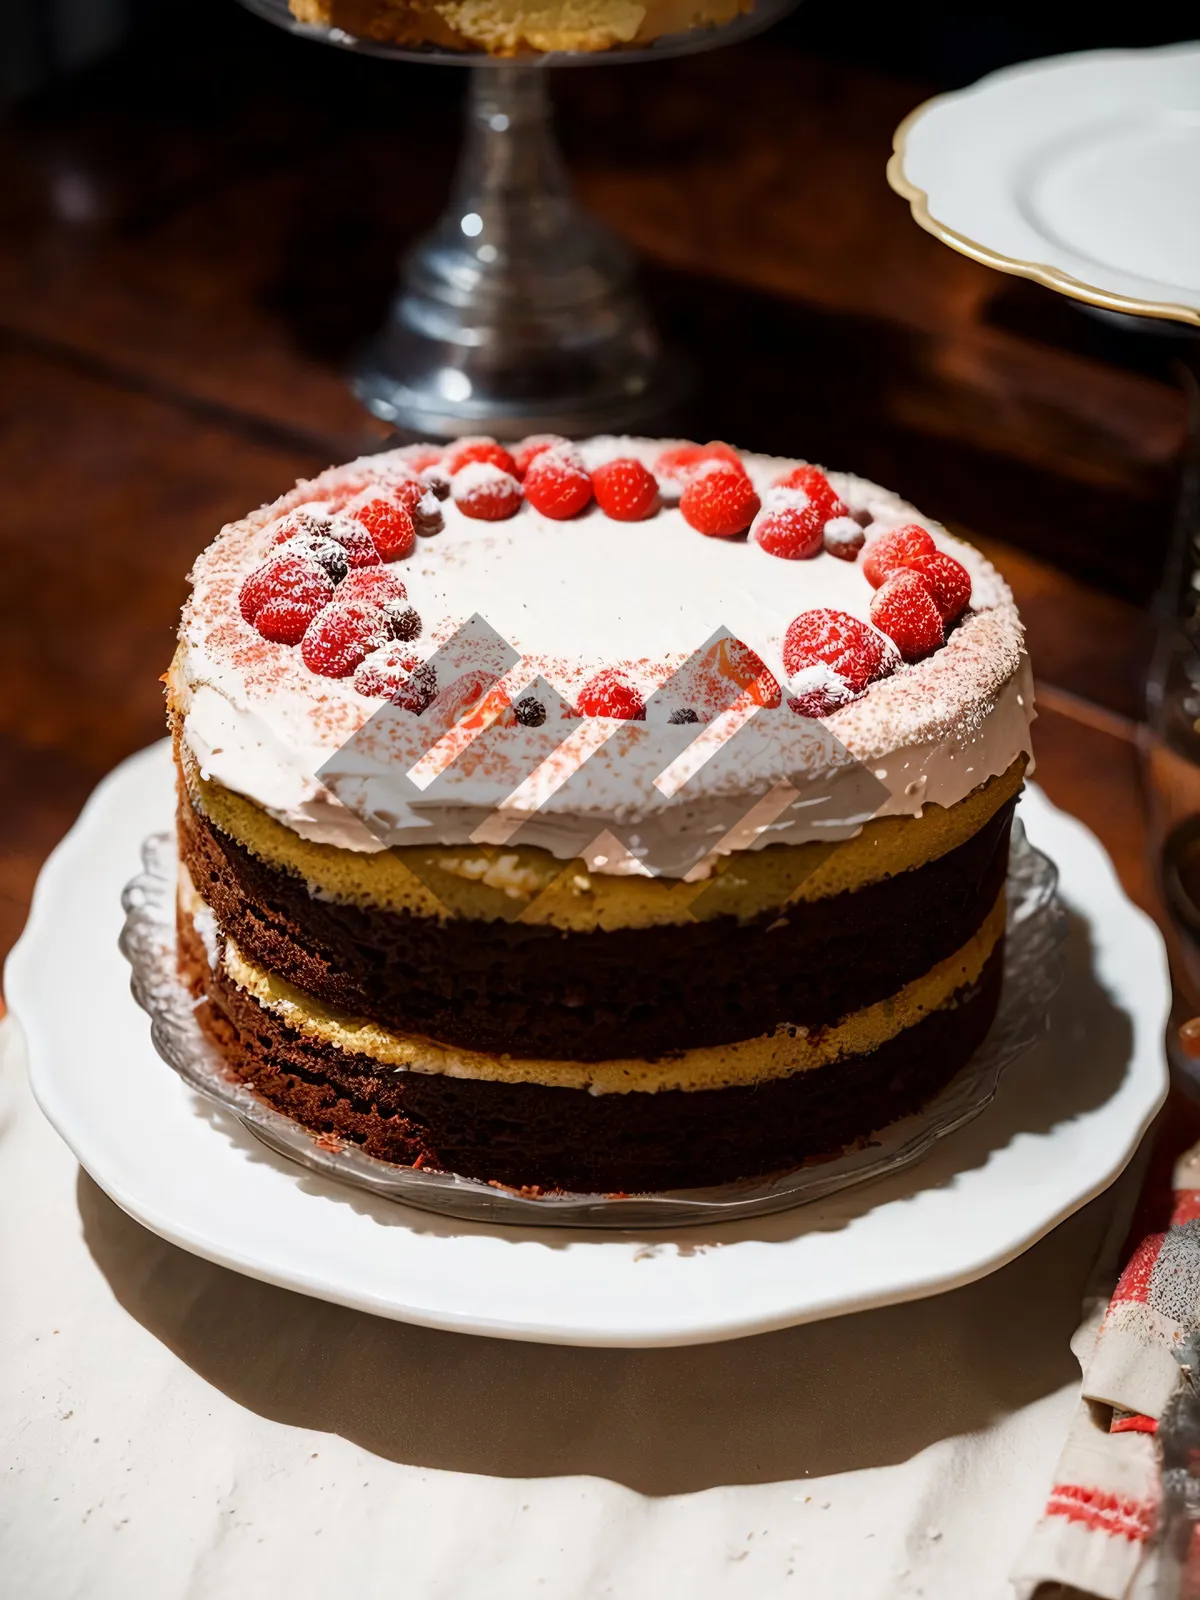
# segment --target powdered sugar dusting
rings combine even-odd
[[[397,566],[425,628],[404,653],[427,660],[474,611],[483,615],[523,656],[508,689],[514,698],[540,674],[570,703],[597,670],[614,667],[647,698],[721,626],[729,627],[783,684],[782,639],[790,620],[803,610],[825,605],[867,620],[872,591],[857,563],[823,553],[808,561],[780,561],[746,540],[704,539],[670,507],[639,523],[614,523],[595,505],[567,523],[544,518],[526,503],[505,523],[472,520],[452,499],[443,502],[446,528]],[[687,787],[697,805],[712,805],[714,829],[737,816],[739,782],[748,790],[764,776],[802,770],[825,783],[854,760],[885,763],[892,797],[883,809],[915,813],[927,798],[951,804],[1027,750],[1032,700],[1019,620],[1006,584],[983,557],[885,490],[851,475],[832,472],[830,482],[872,539],[885,528],[916,520],[971,573],[973,611],[954,627],[944,647],[916,665],[902,667],[821,723],[777,716],[756,740],[754,718],[743,736],[747,756],[735,774],[715,763],[698,771]],[[307,670],[298,650],[264,641],[238,612],[240,582],[273,550],[274,525],[285,513],[303,508],[326,517],[364,490],[411,474],[425,447],[407,447],[333,468],[225,530],[196,563],[181,631],[180,696],[190,708],[186,734],[198,757],[219,781],[263,803],[300,832],[353,848],[377,849],[376,840],[317,783],[314,773],[378,709],[379,701],[356,692],[351,679],[324,679]],[[629,814],[640,724],[629,724],[588,763],[587,814]],[[668,441],[608,437],[586,440],[577,447],[588,468],[629,456],[651,468]],[[743,461],[759,494],[805,495],[770,487],[795,461],[747,455]],[[453,489],[513,481],[492,463],[471,462],[454,475]],[[454,817],[431,813],[422,819],[421,842],[457,842]],[[538,842],[555,848],[553,804]]]
[[[507,489],[514,481],[510,475],[492,463],[472,461],[461,468],[451,479],[452,492],[457,500],[476,491],[498,488]]]

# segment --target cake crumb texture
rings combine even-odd
[[[353,34],[404,47],[436,46],[449,49],[474,50],[502,57],[561,51],[600,52],[611,48],[647,42],[671,33],[726,23],[753,6],[750,0],[649,0],[645,5],[633,0],[519,0],[289,0],[292,13],[301,22],[336,27]]]

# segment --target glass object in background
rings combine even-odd
[[[623,65],[705,50],[743,39],[785,16],[797,0],[757,0],[752,10],[731,22],[664,36],[644,46],[596,52],[555,52],[509,59],[431,46],[400,47],[294,19],[285,0],[242,0],[253,12],[305,38],[392,59],[470,67],[465,136],[449,208],[403,262],[401,284],[384,327],[353,376],[355,391],[371,411],[399,429],[424,437],[483,432],[507,439],[545,430],[577,435],[628,429],[663,415],[684,388],[680,368],[663,349],[636,285],[633,260],[621,241],[574,203],[553,133],[545,70],[558,67]]]

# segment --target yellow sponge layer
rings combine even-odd
[[[181,770],[191,803],[217,828],[266,863],[304,879],[312,891],[333,900],[432,917],[511,918],[514,900],[522,904],[516,920],[575,931],[676,924],[731,914],[744,921],[770,910],[853,891],[937,859],[966,842],[1021,788],[1025,757],[948,809],[928,803],[919,817],[876,818],[848,841],[776,845],[719,858],[711,877],[698,881],[591,873],[582,861],[563,862],[540,848],[479,846],[400,847],[368,854],[304,839],[248,799],[202,776],[185,745],[179,744]]]
[[[726,1045],[695,1048],[652,1061],[638,1058],[585,1062],[492,1055],[451,1046],[420,1036],[399,1033],[328,1006],[244,957],[230,941],[226,941],[223,964],[230,979],[303,1037],[372,1059],[385,1068],[476,1079],[578,1089],[597,1094],[712,1089],[744,1086],[830,1065],[846,1056],[867,1054],[938,1009],[954,1004],[959,991],[975,983],[1005,930],[1005,897],[1003,891],[977,933],[962,948],[893,995],[818,1031],[783,1024],[770,1034]]]

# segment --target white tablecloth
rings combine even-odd
[[[885,1600],[908,1596],[1009,1600],[1008,1570],[1041,1507],[1079,1389],[1070,1343],[1086,1278],[1105,1237],[1118,1235],[1136,1180],[1132,1175],[1018,1260],[977,1284],[934,1299],[717,1346],[655,1351],[561,1349],[433,1332],[373,1318],[260,1284],[191,1257],[132,1222],[84,1175],[35,1107],[26,1085],[19,1036],[10,1021],[0,1031],[0,1595],[15,1600],[210,1600],[272,1595],[437,1600],[663,1600],[663,1596]]]

